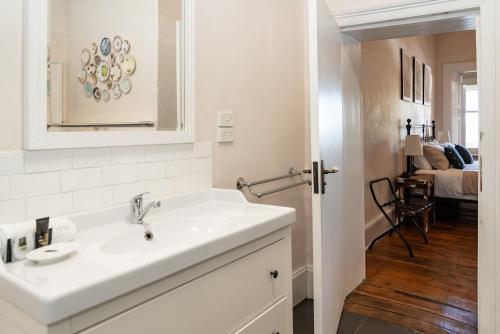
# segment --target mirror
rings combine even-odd
[[[26,0],[27,8],[25,19],[27,47],[25,51],[25,72],[28,83],[25,92],[25,111],[27,126],[26,149],[38,149],[174,143],[192,142],[194,138],[193,130],[194,108],[194,0],[86,0]]]
[[[183,94],[182,21],[182,0],[106,0],[50,0],[48,19],[48,65],[47,118],[49,131],[109,131],[114,129],[127,130],[141,129],[165,131],[183,130],[182,101]]]

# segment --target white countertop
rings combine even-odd
[[[0,296],[44,324],[52,324],[189,267],[285,227],[295,222],[295,209],[289,208],[248,203],[239,191],[215,189],[162,200],[162,209],[152,209],[144,221],[149,222],[155,238],[149,242],[144,239],[144,226],[128,223],[128,206],[67,217],[76,223],[78,231],[75,241],[81,244],[79,251],[67,260],[55,264],[39,265],[26,261],[0,265]]]

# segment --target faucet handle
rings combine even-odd
[[[144,195],[146,195],[150,194],[149,192],[145,192],[140,194],[139,194],[133,197],[131,201],[131,203],[136,204],[140,204],[142,203],[144,199]]]

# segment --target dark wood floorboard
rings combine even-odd
[[[395,235],[385,238],[366,253],[367,279],[352,293],[347,297],[344,310],[350,312],[400,325],[415,331],[423,333],[477,333],[477,203],[439,203],[437,207],[438,218],[428,234],[430,245],[425,245],[421,236],[410,226],[405,226],[402,231],[412,247],[416,258],[410,258],[401,240]]]

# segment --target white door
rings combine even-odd
[[[343,209],[343,124],[341,70],[341,52],[342,40],[340,31],[332,14],[323,0],[309,0],[308,7],[309,37],[310,102],[311,118],[311,140],[313,191],[312,199],[313,233],[314,291],[315,334],[329,334],[336,333],[344,302],[344,287],[343,276],[344,256],[343,252],[344,232],[342,225]],[[327,171],[338,165],[339,172],[330,174],[321,171],[322,161]],[[322,178],[327,184],[323,185]]]

